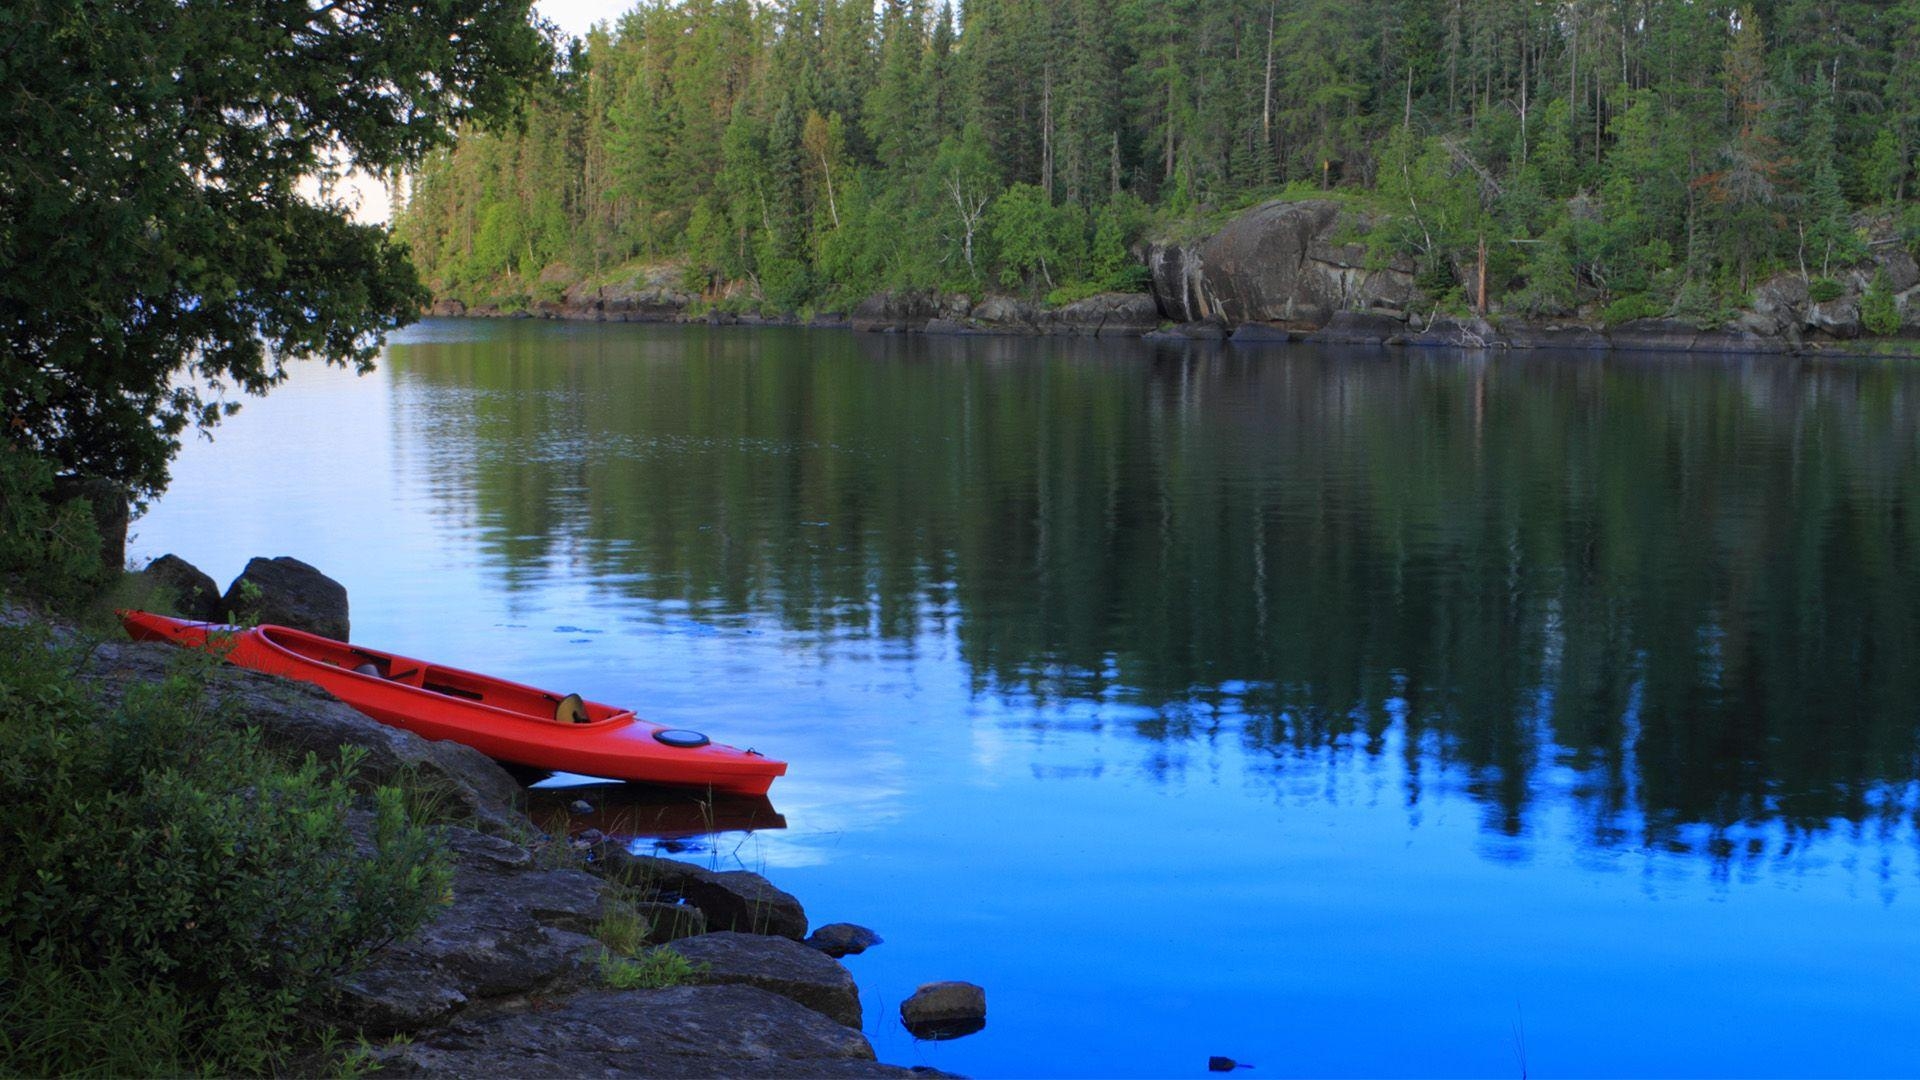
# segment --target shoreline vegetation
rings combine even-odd
[[[1906,355],[1920,350],[1920,208],[1909,198],[1920,101],[1920,5],[1784,0],[1730,6],[1653,0],[1332,3],[1328,0],[1075,0],[976,0],[961,11],[916,0],[811,0],[776,7],[735,0],[644,4],[578,42],[515,125],[477,126],[415,170],[395,223],[441,314],[822,325],[922,333],[1054,333],[1336,343]]]
[[[0,945],[0,1073],[24,1075],[361,1075],[382,1070],[414,1075],[930,1075],[879,1063],[863,1033],[859,989],[838,958],[878,942],[877,934],[841,923],[810,930],[801,903],[757,874],[632,853],[616,806],[581,805],[536,826],[526,789],[478,751],[377,724],[314,688],[237,669],[204,654],[123,640],[111,611],[122,606],[196,610],[240,596],[251,611],[346,623],[345,591],[296,559],[256,560],[221,600],[205,575],[173,556],[138,574],[107,569],[99,555],[121,515],[86,498],[58,501],[39,458],[0,449],[6,513],[0,538],[0,778],[11,811],[0,822],[5,940]],[[743,820],[706,805],[703,820]]]

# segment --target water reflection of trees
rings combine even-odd
[[[1405,756],[1408,773],[1460,776],[1500,830],[1519,832],[1544,769],[1571,773],[1577,810],[1597,841],[1675,838],[1703,824],[1723,847],[1736,825],[1777,820],[1798,831],[1910,813],[1907,783],[1920,776],[1915,701],[1920,675],[1920,593],[1912,563],[1920,508],[1920,378],[1882,367],[1536,357],[1188,354],[1093,343],[901,340],[828,334],[506,330],[477,344],[413,345],[393,353],[407,393],[401,419],[426,435],[433,481],[463,513],[478,513],[493,554],[509,572],[568,558],[612,587],[717,615],[759,612],[822,640],[877,633],[905,651],[951,621],[978,692],[1035,699],[1120,699],[1156,708],[1141,736],[1176,740],[1195,716],[1232,712],[1250,750],[1315,751],[1341,740]]]

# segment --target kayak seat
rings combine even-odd
[[[381,677],[381,673],[379,667],[371,661],[362,663],[352,669],[357,673],[364,675],[376,677]]]
[[[592,722],[583,700],[578,693],[571,693],[558,702],[555,712],[555,722],[566,724],[583,724]]]

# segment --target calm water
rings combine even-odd
[[[225,581],[253,554],[295,554],[346,583],[359,641],[585,694],[791,760],[772,798],[787,827],[674,841],[688,859],[766,871],[824,921],[872,925],[888,942],[851,961],[881,1058],[981,1075],[1201,1075],[1211,1053],[1258,1064],[1250,1075],[1855,1075],[1920,1073],[1920,551],[1920,370],[1895,366],[1327,350],[1161,352],[1145,345],[904,339],[829,333],[431,321],[396,339],[373,377],[309,368],[180,458],[172,491],[135,527],[138,556],[178,552]],[[952,1044],[915,1043],[897,1026],[897,1004],[921,982],[949,977],[988,987],[989,1028]]]

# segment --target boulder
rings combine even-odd
[[[271,559],[254,557],[220,600],[222,609],[237,618],[251,618],[263,623],[283,625],[343,641],[351,637],[347,591],[341,584],[300,560],[284,556]],[[247,595],[257,589],[257,596]]]
[[[79,499],[86,501],[101,542],[100,556],[102,565],[107,571],[120,571],[126,564],[125,545],[131,514],[128,491],[111,480],[95,476],[62,476],[55,479],[51,493],[53,503],[62,504]]]
[[[1820,331],[1840,340],[1851,340],[1860,336],[1863,331],[1859,301],[1854,296],[1844,296],[1829,302],[1811,305],[1807,313],[1805,323],[1808,329]]]
[[[1337,310],[1407,309],[1416,298],[1410,266],[1369,267],[1364,247],[1347,239],[1360,233],[1367,223],[1344,212],[1339,204],[1325,200],[1273,200],[1238,215],[1212,236],[1198,242],[1151,244],[1146,255],[1155,298],[1164,317],[1183,323],[1218,318],[1235,325],[1250,322],[1276,322],[1304,328],[1319,327]]]
[[[798,900],[759,875],[748,871],[728,871],[685,878],[682,888],[686,901],[703,912],[714,929],[777,936],[799,941],[808,936],[807,916]]]
[[[466,305],[457,299],[443,298],[433,302],[429,309],[429,314],[436,317],[461,317],[467,314]]]
[[[220,601],[221,593],[214,579],[179,556],[169,553],[157,558],[142,570],[142,579],[169,599],[182,617],[203,621],[218,621],[222,616]]]
[[[366,752],[354,780],[362,789],[403,779],[443,802],[443,814],[464,819],[480,830],[509,837],[525,836],[532,828],[515,808],[524,790],[494,762],[475,749],[456,743],[430,740],[368,718],[311,685],[276,678],[224,664],[213,670],[207,685],[209,705],[216,714],[257,729],[267,744],[299,756],[310,752],[325,760],[335,759],[342,745],[362,747]],[[95,649],[82,675],[109,706],[120,701],[130,686],[164,680],[181,653],[161,644],[107,642]]]
[[[976,1032],[984,1028],[986,1020],[986,1001],[984,989],[972,983],[952,981],[921,985],[901,1006],[902,1022],[915,1037],[934,1040],[955,1038]]]
[[[973,308],[970,317],[972,325],[982,330],[1025,333],[1034,332],[1037,328],[1039,317],[1037,309],[1029,302],[1006,296],[988,296]]]
[[[1150,294],[1109,292],[1082,299],[1041,315],[1039,321],[1048,332],[1086,336],[1111,337],[1138,337],[1156,328],[1161,320],[1158,304]]]
[[[818,928],[805,940],[806,944],[836,959],[849,955],[858,955],[871,947],[882,943],[883,939],[872,930],[855,924],[843,923],[833,923]]]
[[[924,1074],[875,1062],[872,1047],[861,1033],[832,1021],[781,996],[747,986],[679,986],[657,990],[585,992],[563,1000],[467,1020],[371,1051],[383,1074],[459,1077],[515,1076],[778,1077],[904,1077]]]
[[[1920,263],[1902,246],[1895,244],[1876,248],[1874,258],[1877,270],[1886,274],[1891,292],[1901,293],[1920,285]]]
[[[1901,319],[1901,330],[1909,332],[1920,330],[1920,286],[1901,293],[1895,298]]]
[[[885,292],[870,297],[858,305],[851,314],[852,329],[862,332],[918,332],[941,313],[931,294],[916,292]]]
[[[1796,329],[1804,323],[1810,300],[1808,284],[1801,275],[1793,273],[1783,273],[1774,276],[1754,289],[1751,313],[1756,318],[1750,326],[1757,331],[1784,334],[1791,328]]]
[[[844,967],[822,952],[783,938],[720,931],[675,942],[669,947],[696,966],[694,981],[704,984],[744,984],[786,997],[841,1024],[858,1030],[863,1020],[857,985]]]

